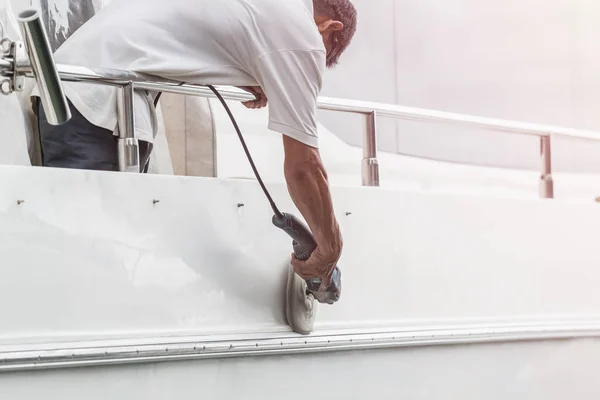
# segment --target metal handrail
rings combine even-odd
[[[495,131],[534,136],[549,136],[575,138],[585,140],[600,141],[600,132],[576,129],[557,126],[475,116],[428,109],[409,107],[383,103],[328,97],[318,97],[318,109],[367,115],[376,113],[378,117],[387,117],[405,120],[432,122],[450,123],[472,127],[477,127]],[[161,78],[151,75],[120,70],[81,67],[61,64],[56,64],[62,81],[96,83],[101,85],[122,86],[132,82],[136,89],[142,89],[176,94],[215,98],[214,94],[205,86],[190,84],[182,84],[178,81]],[[219,90],[225,99],[242,101],[254,99],[253,95],[236,88],[220,86]],[[18,66],[19,73],[24,76],[35,78],[30,63],[25,63]],[[0,63],[0,73],[3,67],[5,63]]]
[[[371,102],[325,97],[320,97],[318,101],[318,109],[359,114],[365,115],[367,121],[364,139],[362,179],[365,186],[379,186],[379,168],[377,156],[377,142],[376,121],[378,116],[389,117],[406,120],[448,123],[497,131],[536,136],[540,138],[540,197],[545,198],[553,198],[553,190],[551,147],[551,137],[563,137],[599,141],[600,133],[591,131],[497,119]],[[139,169],[139,150],[134,135],[133,112],[133,90],[138,89],[204,97],[214,97],[212,91],[201,85],[186,84],[145,74],[118,70],[98,69],[58,64],[55,69],[61,80],[115,86],[120,87],[118,101],[119,141],[119,153],[120,167],[121,171],[134,171]],[[39,13],[35,10],[29,10],[21,14],[21,26],[28,46],[30,61],[0,59],[0,77],[10,78],[21,77],[35,78],[39,85],[50,85],[52,90],[42,94],[46,101],[59,111],[62,106],[62,89],[52,75],[42,71],[42,65],[54,71],[54,64],[47,45],[44,31],[40,28]],[[226,88],[218,88],[225,99],[234,100],[251,100],[253,96],[238,89]],[[36,29],[35,35],[27,31],[28,26]],[[56,118],[59,122],[69,118]]]
[[[61,81],[89,83],[112,86],[121,88],[129,86],[135,89],[211,98],[215,97],[214,93],[205,86],[189,84],[145,74],[119,70],[96,68],[91,68],[60,64],[56,65]],[[368,109],[363,106],[352,106],[347,103],[337,102],[332,98],[319,98],[318,109],[363,114],[367,115],[364,151],[362,163],[362,182],[364,186],[379,186],[379,168],[377,154],[376,111]],[[128,104],[132,100],[121,98],[130,92],[120,90],[119,97],[119,134],[120,138],[119,157],[120,161],[131,160],[119,166],[122,171],[131,171],[137,168],[133,162],[138,158],[133,154],[137,146],[133,134],[132,121],[128,120],[129,116],[128,111],[132,107],[124,107],[123,104]],[[236,88],[219,86],[218,88],[223,97],[229,100],[245,101],[254,99],[253,95]],[[35,78],[34,70],[28,61],[15,65],[19,75],[30,78]],[[0,65],[0,75],[2,70]]]
[[[329,97],[319,97],[317,105],[318,109],[367,115],[374,113],[379,117],[387,117],[405,120],[450,123],[504,132],[534,136],[552,136],[583,139],[587,140],[600,141],[600,132],[556,126],[474,116],[470,115],[381,103]],[[186,95],[191,95],[214,98],[213,92],[205,86],[190,84],[181,85],[179,81],[170,80],[146,74],[136,73],[129,71],[80,67],[58,64],[61,77],[63,81],[95,82],[101,84],[120,86],[133,82],[136,89],[141,89]],[[226,86],[218,86],[219,91],[225,99],[242,101],[254,99],[254,96],[240,89]],[[21,71],[33,77],[31,69],[26,65],[20,67]]]
[[[376,123],[377,117],[388,117],[407,120],[443,123],[448,123],[497,131],[540,137],[541,172],[540,177],[540,197],[545,198],[553,198],[553,184],[551,162],[551,137],[576,138],[586,140],[600,141],[600,133],[596,132],[548,125],[536,124],[482,117],[379,103],[327,97],[320,97],[318,101],[318,109],[366,115],[366,126],[363,149],[362,182],[364,186],[379,186],[379,167],[377,155],[377,132]],[[122,87],[132,84],[137,89],[213,98],[213,92],[205,86],[190,84],[186,84],[145,74],[116,70],[82,67],[58,64],[57,69],[63,81],[92,83]],[[237,88],[219,87],[219,90],[225,99],[242,101],[254,99],[252,95]],[[34,77],[33,71],[29,63],[16,66],[21,76]],[[132,141],[134,135],[123,128],[121,131],[124,139]],[[122,170],[132,170],[132,165],[122,167]]]
[[[377,117],[390,117],[398,119],[455,124],[492,130],[541,137],[541,158],[540,195],[544,198],[553,198],[553,185],[551,165],[551,137],[565,137],[600,141],[600,133],[554,126],[488,118],[380,103],[325,97],[319,97],[318,109],[366,115],[367,123],[364,139],[364,149],[362,175],[364,186],[379,186],[379,168],[377,156],[377,134],[376,123]],[[120,87],[124,87],[130,84],[136,89],[213,98],[214,94],[205,86],[190,84],[182,85],[178,82],[149,75],[125,71],[74,66],[58,64],[57,69],[62,81],[83,82]],[[236,88],[226,87],[219,87],[219,90],[225,99],[242,101],[253,99],[252,95]],[[24,63],[16,66],[20,75],[33,78],[34,74],[30,63]],[[131,140],[133,136],[129,129],[122,128],[121,130],[122,139]],[[132,165],[122,167],[123,170],[132,170]]]

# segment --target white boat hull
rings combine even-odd
[[[335,205],[344,234],[346,248],[341,263],[345,285],[340,303],[320,308],[315,333],[304,337],[290,332],[283,318],[285,275],[290,249],[289,239],[270,224],[271,212],[255,181],[173,177],[24,167],[0,167],[0,249],[3,277],[0,286],[0,398],[108,398],[175,398],[203,394],[215,398],[305,398],[307,390],[336,398],[413,398],[560,399],[581,390],[578,399],[596,399],[599,393],[591,363],[598,359],[600,331],[596,227],[600,225],[600,210],[594,203],[554,200],[533,200],[353,187],[333,187]],[[294,211],[283,184],[268,185],[283,209]]]

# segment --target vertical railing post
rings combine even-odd
[[[377,156],[377,141],[376,118],[377,116],[375,110],[367,115],[367,121],[365,134],[363,144],[362,178],[362,186],[379,186],[379,166]]]
[[[554,198],[554,189],[552,173],[551,139],[551,136],[541,136],[540,139],[541,172],[539,189],[541,198],[551,199]]]
[[[119,134],[118,145],[118,150],[119,170],[122,172],[129,172],[140,173],[140,163],[139,146],[138,141],[135,137],[134,108],[134,86],[132,82],[129,83],[118,89],[117,103],[118,111],[118,130]]]

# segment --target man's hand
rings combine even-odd
[[[259,109],[265,107],[267,104],[268,100],[261,87],[257,86],[252,87],[250,86],[239,87],[239,88],[252,94],[255,96],[255,100],[250,100],[241,103],[249,109]]]
[[[322,278],[322,291],[330,285],[332,274],[340,257],[343,245],[341,233],[335,216],[326,173],[319,154],[318,150],[289,137],[283,136],[285,155],[284,169],[287,186],[293,201],[307,222],[314,236],[317,246],[310,258],[305,261],[301,261],[292,256],[292,265],[296,273],[305,279]]]
[[[332,275],[338,262],[337,258],[334,262],[330,262],[330,258],[322,254],[318,247],[307,261],[298,260],[293,253],[291,259],[291,263],[294,270],[299,276],[305,280],[308,280],[318,278],[322,279],[322,283],[319,290],[325,291],[331,284]]]

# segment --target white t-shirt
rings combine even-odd
[[[55,62],[94,68],[122,69],[151,74],[188,83],[241,86],[261,86],[269,101],[269,128],[314,147],[318,147],[316,115],[317,98],[321,88],[326,56],[324,45],[314,21],[312,0],[115,0],[75,32],[55,53]],[[95,125],[114,131],[117,125],[116,102],[116,89],[112,87],[80,83],[64,82],[65,94],[86,119]],[[142,91],[135,96],[135,108],[136,138],[151,141],[157,128],[152,102],[153,97]]]

